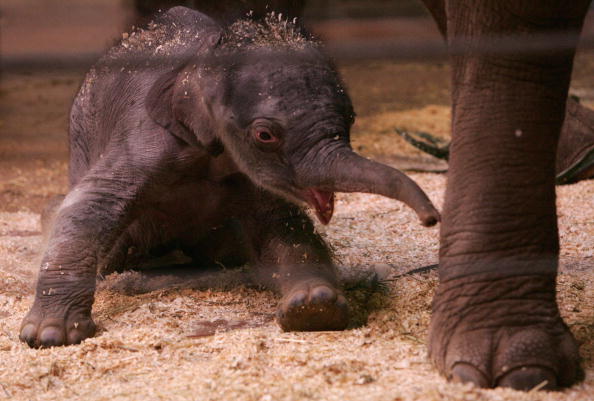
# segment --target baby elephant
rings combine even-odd
[[[140,259],[180,249],[198,265],[213,264],[236,265],[248,263],[259,269],[265,283],[283,294],[276,317],[283,330],[343,330],[348,324],[348,306],[340,291],[328,248],[314,230],[313,224],[299,205],[311,205],[321,223],[328,224],[333,214],[334,192],[371,192],[403,201],[415,210],[425,226],[436,224],[440,216],[422,190],[401,172],[355,154],[349,146],[349,132],[354,116],[351,103],[334,68],[315,43],[302,36],[292,23],[271,17],[261,23],[241,20],[224,29],[201,13],[178,6],[161,15],[148,29],[130,34],[104,56],[87,75],[75,99],[70,116],[70,192],[56,208],[38,280],[34,304],[22,324],[20,338],[34,348],[78,343],[96,332],[91,316],[97,270],[108,271],[132,266]]]

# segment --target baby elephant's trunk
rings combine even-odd
[[[441,219],[439,213],[421,188],[410,178],[398,170],[383,164],[369,160],[348,149],[342,149],[332,163],[331,176],[320,180],[318,185],[325,190],[335,192],[360,192],[378,194],[404,202],[416,212],[424,226],[433,226]]]

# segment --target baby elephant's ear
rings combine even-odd
[[[182,122],[177,120],[174,110],[174,95],[177,78],[181,70],[181,68],[162,75],[150,89],[145,103],[148,114],[156,123],[189,145],[195,146],[199,144],[198,140],[192,131],[185,126]]]
[[[200,83],[192,80],[196,66],[200,64],[220,42],[222,30],[218,24],[207,16],[197,11],[182,7],[174,7],[163,14],[155,21],[156,25],[162,25],[171,37],[179,37],[184,39],[171,42],[168,57],[171,62],[170,66],[164,65],[163,71],[148,92],[145,102],[146,109],[150,117],[158,124],[189,145],[201,145],[207,148],[214,139],[209,124],[202,96],[200,96]],[[185,79],[178,79],[183,75]]]
[[[158,124],[189,145],[202,147],[214,156],[222,152],[222,146],[216,136],[212,104],[220,103],[220,93],[213,83],[201,78],[196,69],[190,67],[185,69],[170,72],[160,77],[150,90],[146,102],[146,109],[151,118]]]

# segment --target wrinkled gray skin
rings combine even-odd
[[[439,285],[434,296],[428,342],[428,355],[440,372],[453,381],[472,383],[481,387],[509,387],[522,390],[541,388],[549,390],[569,386],[583,378],[577,342],[559,314],[555,290],[559,251],[555,190],[556,167],[561,172],[559,160],[565,161],[567,168],[592,149],[591,118],[576,102],[567,99],[575,50],[584,18],[589,8],[589,0],[564,1],[484,0],[424,0],[451,49],[456,48],[452,55],[452,133],[448,177],[440,236]],[[500,52],[487,51],[488,45],[505,43],[502,37],[526,43],[527,47]],[[550,39],[563,35],[563,46]],[[533,44],[546,44],[545,48],[534,49]]]
[[[279,290],[283,296],[278,309],[277,319],[283,330],[328,330],[345,328],[348,322],[348,308],[344,296],[339,291],[328,248],[314,231],[313,224],[298,205],[311,204],[322,223],[330,222],[334,191],[373,192],[401,200],[415,209],[424,225],[434,225],[440,216],[420,188],[399,171],[355,155],[349,145],[349,130],[353,120],[352,105],[333,67],[314,44],[303,39],[289,23],[238,23],[225,32],[212,20],[198,12],[177,6],[161,16],[150,30],[134,34],[103,57],[85,79],[71,110],[70,140],[71,150],[70,173],[71,189],[64,200],[46,213],[46,221],[53,220],[40,272],[34,304],[22,324],[20,338],[31,346],[52,346],[78,343],[96,332],[90,314],[94,296],[97,267],[105,272],[134,264],[135,260],[180,248],[198,264],[222,263],[230,266],[248,262],[259,268],[264,283]]]

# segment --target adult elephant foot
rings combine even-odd
[[[345,297],[330,283],[321,279],[313,278],[296,282],[284,295],[277,310],[277,320],[283,331],[309,331],[332,330],[344,330],[348,323],[348,306]]]
[[[526,275],[510,277],[494,277],[488,274],[478,274],[473,276],[442,282],[437,290],[433,303],[433,313],[429,338],[429,355],[436,367],[449,379],[455,382],[469,382],[481,388],[506,387],[527,391],[535,388],[551,390],[572,385],[582,377],[577,344],[560,316],[555,299],[555,278],[550,275]]]

